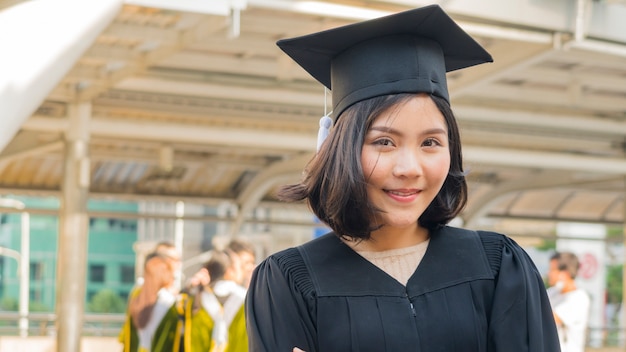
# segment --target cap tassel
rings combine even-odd
[[[330,129],[332,125],[332,119],[327,115],[320,117],[317,144],[317,151],[319,151],[321,147],[321,146],[327,137],[329,133]]]

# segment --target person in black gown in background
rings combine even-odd
[[[309,165],[300,184],[284,186],[277,195],[284,201],[306,200],[316,216],[334,231],[297,247],[284,250],[267,257],[253,273],[245,308],[250,352],[335,351],[555,352],[559,350],[557,331],[542,278],[526,252],[511,239],[502,234],[456,228],[447,225],[465,207],[467,192],[458,127],[450,106],[445,72],[493,61],[490,55],[457,25],[439,6],[433,5],[300,37],[278,41],[278,46],[332,92],[334,126]]]

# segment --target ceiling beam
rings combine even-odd
[[[534,190],[562,186],[572,187],[577,181],[573,179],[571,174],[566,171],[560,170],[548,170],[535,172],[525,177],[497,184],[489,191],[472,200],[471,206],[463,212],[462,217],[466,226],[473,227],[476,221],[486,216],[492,210],[493,206],[499,203],[503,197],[517,191]]]
[[[155,8],[166,9],[176,11],[198,13],[218,15],[225,16],[229,15],[232,6],[233,0],[215,0],[205,1],[183,0],[178,0],[174,1],[168,0],[125,0],[125,4]]]
[[[580,82],[585,88],[608,90],[626,94],[626,86],[624,83],[624,79],[616,75],[623,71],[624,67],[620,70],[611,70],[607,69],[606,72],[590,71],[581,71],[574,68],[564,68],[560,70],[552,68],[537,66],[526,69],[522,72],[512,72],[505,78],[510,81],[531,81],[534,83],[542,83],[548,85],[560,84],[567,87],[575,81]]]
[[[274,77],[279,74],[285,74],[289,71],[290,80],[299,80],[315,82],[315,80],[303,69],[295,64],[293,69],[289,68],[286,71],[282,66],[281,59],[273,59],[261,58],[252,60],[247,58],[213,54],[209,60],[207,52],[201,52],[186,51],[177,53],[162,61],[158,65],[159,69],[168,68],[174,73],[178,70],[184,70],[195,71],[196,79],[207,72],[211,73],[230,74],[239,76],[244,75],[249,75],[257,77]],[[292,60],[285,55],[286,59]]]
[[[502,100],[531,105],[542,105],[546,107],[556,107],[573,109],[574,108],[593,110],[606,113],[615,113],[621,115],[626,111],[626,101],[623,96],[617,95],[602,94],[592,91],[583,91],[581,97],[572,96],[567,86],[554,86],[550,87],[536,86],[531,83],[524,86],[523,83],[519,85],[498,83],[493,83],[467,93],[473,96],[480,96],[490,100]]]
[[[565,131],[582,133],[587,134],[592,133],[600,135],[617,136],[621,136],[626,135],[626,125],[621,121],[609,119],[602,119],[592,116],[580,116],[527,111],[497,108],[489,108],[466,105],[455,105],[453,109],[457,118],[460,121],[465,121],[478,122],[493,125],[515,126],[523,128],[551,129],[557,131]]]
[[[65,144],[64,140],[58,140],[47,143],[28,146],[12,152],[8,152],[4,151],[0,155],[0,164],[11,162],[18,159],[25,158],[35,155],[46,154],[52,152],[57,152],[62,150]]]
[[[309,151],[314,150],[316,143],[316,136],[308,133],[299,133],[279,131],[262,131],[252,128],[230,128],[214,126],[183,125],[175,123],[153,122],[147,124],[141,121],[115,120],[94,116],[90,124],[90,134],[95,137],[109,137],[119,139],[146,141],[157,141],[175,143],[182,143],[206,145],[217,145],[237,147],[260,148],[267,148],[279,150],[298,151]],[[61,133],[68,128],[67,120],[33,116],[21,127],[26,130]]]
[[[451,82],[449,90],[453,100],[465,95],[469,95],[485,89],[484,87],[508,75],[513,72],[518,72],[521,70],[547,59],[556,52],[551,46],[547,47],[543,46],[530,52],[519,50],[523,55],[517,55],[505,54],[501,56],[506,60],[497,60],[491,64],[481,65],[470,68],[471,76],[467,75],[457,82]]]
[[[271,87],[254,87],[236,86],[216,83],[186,82],[176,81],[146,77],[137,77],[127,79],[116,86],[116,89],[156,93],[162,94],[187,95],[201,97],[208,97],[229,100],[239,100],[243,97],[246,101],[265,102],[272,102],[290,105],[322,106],[323,102],[323,92],[321,88],[319,93],[311,93]]]
[[[316,136],[306,133],[272,131],[247,128],[229,128],[214,126],[185,125],[172,123],[154,122],[148,124],[138,121],[104,119],[96,116],[91,120],[90,133],[95,137],[111,137],[123,139],[146,141],[183,142],[193,144],[257,148],[268,148],[301,152],[313,152],[316,145]],[[468,163],[480,165],[504,165],[520,167],[577,171],[612,174],[626,174],[626,159],[579,155],[567,153],[546,152],[515,149],[489,148],[474,146],[464,146],[464,160]],[[34,116],[22,126],[26,130],[62,133],[68,126],[66,120]]]
[[[532,151],[497,148],[488,148],[473,146],[465,146],[463,149],[463,155],[465,163],[477,166],[486,165],[494,165],[509,166],[550,170],[557,170],[578,171],[601,174],[620,175],[626,175],[626,159],[620,158],[607,158],[595,156],[573,155],[575,154],[564,153]]]

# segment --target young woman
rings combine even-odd
[[[437,6],[429,6],[386,17],[279,42],[279,46],[325,86],[332,89],[335,126],[308,167],[301,184],[284,187],[278,196],[287,201],[306,200],[317,217],[334,231],[298,247],[281,251],[264,260],[255,271],[249,288],[246,307],[250,351],[447,351],[550,352],[559,350],[556,328],[541,276],[528,256],[514,241],[501,234],[471,231],[446,226],[466,205],[467,192],[458,127],[450,106],[445,77],[447,71],[491,61],[489,54],[464,32]]]

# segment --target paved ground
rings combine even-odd
[[[54,337],[30,337],[26,338],[14,337],[0,336],[0,352],[57,352],[55,347],[56,341]],[[110,337],[85,337],[82,341],[82,352],[116,352],[121,351],[121,345],[116,338]],[[625,352],[626,348],[620,347],[607,347],[603,348],[588,348],[585,352]]]
[[[56,341],[54,337],[30,337],[26,338],[2,336],[0,339],[0,352],[56,352]],[[108,337],[87,337],[83,338],[81,347],[83,352],[117,352],[122,350],[121,345],[116,338]]]

